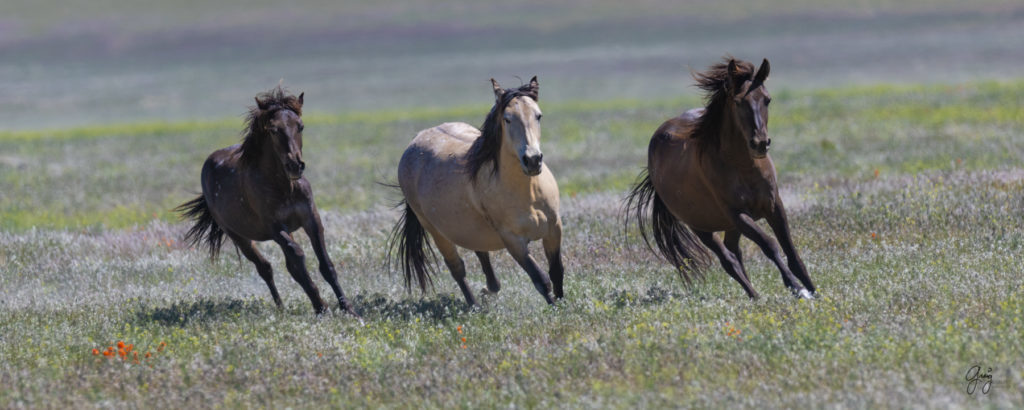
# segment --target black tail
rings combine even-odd
[[[710,257],[708,251],[688,228],[674,217],[654,189],[649,173],[646,169],[640,175],[636,184],[626,198],[625,220],[627,227],[635,219],[645,243],[652,252],[659,253],[677,269],[685,280],[690,281],[689,274],[700,276],[700,269],[709,265]],[[649,227],[644,218],[649,206],[651,210],[651,219]],[[657,251],[651,246],[650,236],[653,236]]]
[[[184,241],[192,246],[198,246],[205,242],[209,249],[211,259],[215,259],[218,255],[223,242],[224,232],[217,224],[209,210],[203,194],[198,197],[179,206],[174,208],[174,212],[180,213],[183,220],[193,220],[196,222],[185,235]]]
[[[388,261],[391,261],[395,251],[397,250],[397,256],[401,261],[404,273],[406,287],[411,288],[413,275],[415,277],[422,291],[426,292],[428,284],[432,286],[428,257],[433,258],[434,254],[427,243],[427,233],[407,202],[403,200],[397,205],[404,208],[403,214],[393,229],[388,241]]]

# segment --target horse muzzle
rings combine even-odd
[[[521,163],[524,173],[529,176],[535,176],[540,174],[542,169],[542,164],[543,156],[542,152],[532,156],[528,155],[523,155],[521,159]]]
[[[767,138],[759,141],[750,141],[749,146],[752,157],[759,159],[767,156],[771,142],[771,138]]]
[[[296,161],[287,161],[285,164],[285,170],[287,174],[290,179],[295,180],[302,178],[304,169],[305,169],[306,165],[303,161],[300,160]]]

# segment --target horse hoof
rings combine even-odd
[[[809,291],[806,289],[801,289],[797,292],[796,296],[801,299],[804,299],[811,300],[815,299],[814,295]]]

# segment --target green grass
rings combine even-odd
[[[524,274],[504,252],[493,256],[503,292],[485,299],[481,310],[467,313],[457,288],[442,268],[436,293],[407,294],[397,272],[385,271],[382,244],[398,215],[387,207],[395,194],[372,182],[391,180],[400,151],[417,130],[451,119],[479,123],[487,107],[307,115],[307,169],[324,214],[329,252],[339,266],[342,285],[366,320],[365,325],[338,313],[315,319],[307,299],[285,272],[280,250],[269,244],[260,245],[275,268],[286,308],[277,310],[253,267],[228,251],[216,262],[178,242],[187,227],[166,210],[195,194],[201,160],[215,148],[236,142],[240,120],[133,124],[0,134],[0,211],[0,386],[0,407],[508,407],[911,407],[1024,406],[1024,292],[1019,265],[1024,241],[1024,171],[1020,169],[1024,80],[943,85],[887,85],[810,91],[775,89],[769,130],[795,239],[821,295],[816,301],[797,301],[787,294],[775,269],[748,240],[742,243],[751,280],[763,299],[751,302],[717,265],[690,288],[641,245],[635,231],[624,236],[619,217],[620,199],[644,162],[649,135],[662,120],[700,102],[693,96],[672,100],[544,103],[543,148],[563,192],[567,298],[554,308],[545,305]],[[965,373],[973,364],[994,368],[990,394],[966,395]],[[121,340],[153,356],[138,363],[92,355]],[[477,262],[466,254],[472,289],[484,286]]]

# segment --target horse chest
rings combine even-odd
[[[764,217],[771,213],[775,206],[775,198],[774,191],[767,182],[758,181],[753,183],[745,184],[738,184],[734,189],[736,201],[734,207],[745,211],[753,217],[759,219]]]

